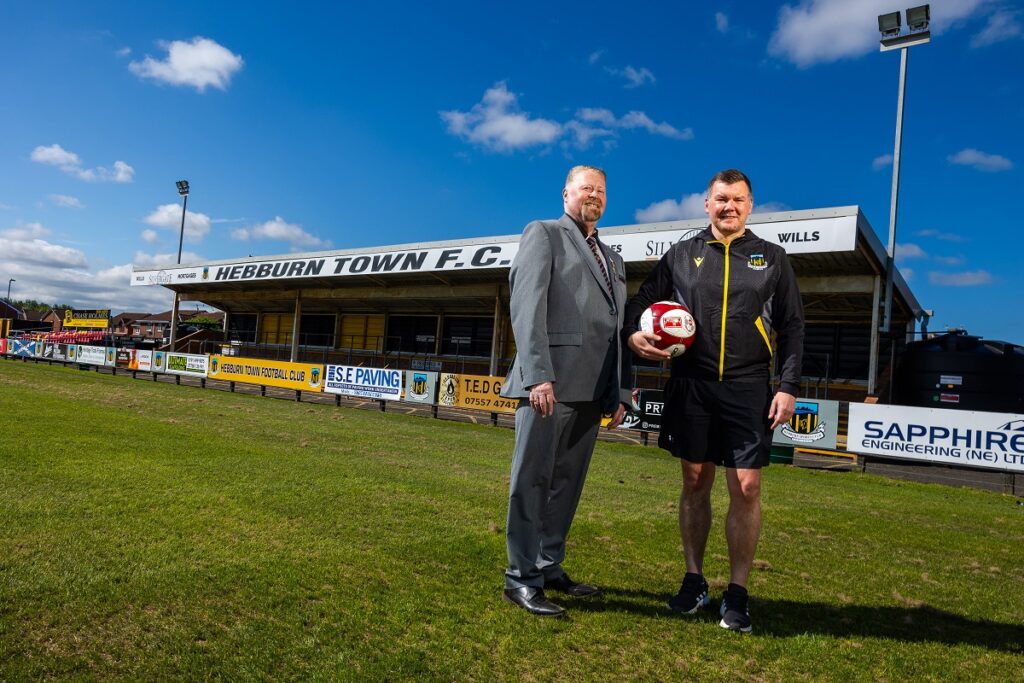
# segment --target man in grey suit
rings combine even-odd
[[[508,565],[503,598],[537,616],[562,616],[565,609],[548,600],[543,589],[547,587],[578,598],[598,594],[598,588],[571,580],[562,567],[566,539],[581,493],[603,413],[614,413],[609,428],[615,428],[622,421],[631,390],[621,386],[628,376],[629,354],[622,351],[620,337],[626,293],[623,258],[598,240],[596,225],[605,210],[606,174],[593,166],[576,166],[570,170],[562,193],[565,214],[558,220],[534,221],[525,228],[510,274],[511,320],[518,352],[501,391],[501,396],[519,399],[510,487],[507,533]]]

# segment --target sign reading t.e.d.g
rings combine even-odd
[[[323,366],[318,365],[246,358],[240,358],[236,356],[211,355],[209,365],[208,376],[212,379],[241,382],[287,388],[303,391],[322,391]]]
[[[383,400],[397,400],[401,397],[402,381],[402,370],[334,365],[328,365],[326,369],[326,378],[323,391],[330,393]]]
[[[519,400],[500,397],[500,391],[504,377],[441,373],[439,381],[438,403],[444,406],[475,409],[496,412],[515,413]]]

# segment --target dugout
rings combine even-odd
[[[519,233],[515,235],[215,261],[164,268],[135,268],[132,286],[163,286],[175,292],[175,301],[198,301],[225,311],[226,340],[239,355],[304,361],[436,369],[503,376],[515,351],[508,315],[508,271],[518,247]],[[797,275],[807,318],[803,395],[862,401],[865,395],[887,395],[895,359],[928,320],[903,277],[895,271],[891,329],[882,332],[886,261],[885,247],[857,206],[820,209],[753,214],[747,224],[757,235],[786,247]],[[704,219],[600,228],[602,240],[624,257],[629,291],[634,292],[657,260],[675,242],[689,238],[708,224]],[[636,386],[654,386],[663,371],[660,367],[638,364]],[[208,344],[198,351],[220,352]]]

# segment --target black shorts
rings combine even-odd
[[[732,468],[755,469],[767,466],[770,460],[771,432],[768,416],[771,400],[771,389],[764,381],[719,381],[684,378],[670,379],[666,387],[659,446],[676,456],[693,463],[708,462]]]

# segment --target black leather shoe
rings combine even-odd
[[[535,616],[550,617],[562,617],[565,613],[565,609],[546,599],[543,589],[526,586],[512,589],[504,589],[503,598],[507,601],[524,609]]]
[[[601,591],[598,587],[586,584],[574,582],[567,574],[563,573],[561,576],[555,579],[545,581],[545,588],[549,588],[566,594],[573,597],[588,597],[596,595]]]

